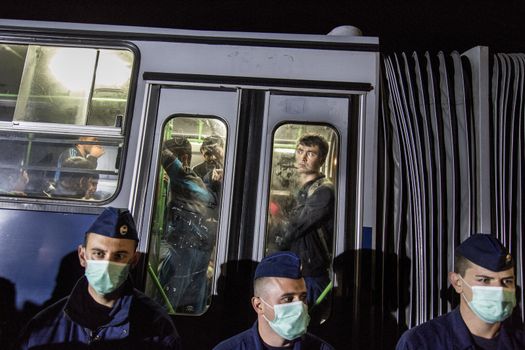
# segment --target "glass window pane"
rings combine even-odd
[[[222,183],[224,167],[224,146],[226,142],[226,125],[216,117],[188,116],[175,116],[164,125],[158,178],[150,254],[150,263],[153,268],[153,274],[148,282],[147,291],[172,312],[186,314],[203,314],[209,306],[215,261],[215,245],[218,231]]]
[[[129,90],[133,59],[132,52],[121,50],[100,50],[99,53],[96,75],[87,122],[88,125],[114,126],[119,126],[122,122],[123,117],[126,113],[127,101]]]
[[[9,121],[38,122],[80,125],[121,126],[126,112],[134,57],[132,51],[121,49],[107,49],[28,45],[0,44],[0,121]]]
[[[0,171],[3,176],[0,180],[0,194],[6,196],[18,196],[64,200],[104,201],[113,195],[117,189],[118,175],[118,163],[121,141],[99,137],[68,137],[61,135],[13,132],[0,132],[0,146],[3,150],[0,160]]]
[[[323,125],[301,124],[282,124],[274,133],[273,143],[268,221],[266,244],[266,254],[279,250],[291,250],[301,257],[303,274],[307,284],[309,305],[312,306],[331,281],[331,264],[333,255],[335,204],[338,138],[336,133],[331,127]]]
[[[14,121],[46,122],[85,125],[89,98],[96,60],[96,50],[81,48],[63,48],[39,46],[29,46],[28,50],[15,112]]]
[[[27,50],[27,45],[0,44],[0,121],[12,121],[13,117],[18,93],[21,81]]]

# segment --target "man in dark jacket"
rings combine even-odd
[[[47,194],[53,197],[71,198],[88,200],[93,199],[97,190],[99,175],[95,173],[90,173],[91,166],[90,162],[85,158],[81,157],[72,157],[67,159],[62,163],[62,167],[57,181],[55,185],[55,189]]]
[[[251,300],[252,306],[257,314],[257,320],[251,328],[218,344],[213,350],[253,350],[276,349],[310,350],[333,350],[333,347],[321,339],[307,332],[309,321],[308,308],[306,304],[306,286],[301,274],[301,262],[298,256],[291,252],[276,252],[264,258],[257,266],[254,278],[254,295]]]
[[[297,171],[300,188],[297,194],[295,206],[288,215],[288,222],[284,225],[283,232],[277,239],[281,249],[294,251],[300,258],[303,264],[303,269],[302,273],[308,289],[308,305],[312,306],[330,282],[329,273],[333,237],[334,217],[334,190],[332,182],[319,171],[326,159],[329,147],[327,142],[322,136],[315,134],[305,134],[298,140],[295,153]]]
[[[466,350],[489,349],[525,349],[525,331],[513,328],[508,319],[516,304],[515,285],[515,273],[513,259],[506,249],[494,236],[486,234],[473,234],[457,248],[455,257],[454,272],[449,272],[449,278],[452,286],[461,297],[459,306],[451,312],[427,322],[405,332],[397,344],[397,350],[410,350],[414,349],[433,350],[462,349]]]
[[[169,178],[170,198],[166,216],[164,234],[161,244],[161,260],[158,268],[160,280],[167,298],[176,312],[194,314],[204,313],[207,302],[207,296],[209,289],[208,268],[215,243],[217,210],[217,197],[206,185],[203,181],[190,167],[192,151],[190,142],[185,137],[177,136],[164,142],[161,157],[162,166]]]
[[[79,280],[69,296],[46,308],[31,320],[23,333],[20,343],[19,349],[99,349],[180,349],[180,339],[173,323],[162,307],[133,287],[128,277],[130,266],[134,264],[138,257],[136,251],[138,236],[133,219],[129,211],[109,207],[99,216],[86,233],[84,244],[78,247],[78,253],[81,265],[85,268],[85,275]]]
[[[60,154],[57,164],[57,169],[54,176],[54,183],[58,182],[60,175],[61,168],[63,167],[63,162],[72,157],[81,157],[87,160],[89,165],[89,169],[96,169],[98,164],[98,159],[104,155],[105,151],[103,147],[94,143],[98,142],[96,137],[80,137],[79,139],[80,143],[74,146],[67,149]],[[93,142],[93,144],[86,144],[81,142]]]
[[[210,174],[214,170],[221,170],[222,172],[224,159],[224,142],[220,136],[213,135],[205,138],[200,148],[200,151],[203,157],[204,161],[198,164],[193,167],[193,171],[200,177],[204,179],[206,175]]]

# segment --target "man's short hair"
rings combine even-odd
[[[464,277],[467,269],[472,266],[472,263],[466,258],[460,254],[456,251],[455,253],[454,260],[454,272]]]
[[[164,141],[164,147],[173,153],[176,157],[180,159],[183,155],[187,155],[191,159],[192,152],[192,148],[191,144],[187,138],[183,136],[177,135],[171,139]]]
[[[220,147],[224,147],[224,143],[223,139],[219,136],[215,135],[212,135],[205,138],[200,148],[200,151],[203,152],[208,149],[213,148]]]
[[[259,278],[254,281],[254,287],[253,285],[254,291],[254,295],[258,297],[265,297],[266,295],[266,287],[268,280],[272,277],[261,277],[263,278]]]
[[[328,153],[329,147],[328,143],[324,137],[318,134],[308,133],[300,137],[297,141],[296,146],[301,144],[310,147],[314,146],[318,146],[319,150],[319,156],[321,159],[325,159]]]

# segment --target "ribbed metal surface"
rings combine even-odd
[[[487,125],[480,124],[479,116],[474,115],[473,94],[480,93],[473,88],[472,67],[468,58],[456,52],[439,54],[391,54],[383,57],[383,77],[380,139],[383,143],[379,179],[383,179],[379,198],[384,200],[378,234],[384,253],[394,253],[398,261],[396,286],[401,292],[397,294],[399,308],[396,314],[399,329],[409,328],[447,312],[458,302],[455,293],[449,289],[447,273],[453,269],[454,248],[469,235],[478,231],[478,199],[486,196],[485,190],[490,192],[492,216],[492,231],[510,248],[517,261],[519,286],[523,280],[523,254],[525,243],[521,236],[524,226],[522,215],[523,205],[524,139],[525,135],[524,122],[525,100],[524,96],[525,54],[497,54],[493,56],[491,86],[481,86],[491,91],[491,119]],[[476,127],[490,127],[490,139],[476,140]],[[491,174],[478,174],[480,156],[484,161],[488,160],[492,166]],[[485,176],[490,176],[490,189],[478,186],[477,181]],[[490,144],[490,154],[480,154],[480,145]],[[385,286],[384,293],[388,293],[389,287]]]

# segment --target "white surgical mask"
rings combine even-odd
[[[263,302],[274,310],[275,317],[272,321],[268,320],[264,314],[263,316],[273,330],[280,336],[285,339],[290,340],[296,339],[306,333],[306,330],[310,320],[307,310],[307,306],[301,301],[291,302],[293,303],[277,304],[272,306],[260,298]]]
[[[470,286],[460,275],[460,279],[472,290],[472,300],[469,302],[463,292],[462,295],[472,311],[482,320],[487,323],[492,324],[503,321],[511,315],[512,311],[516,304],[515,290],[507,290],[503,287],[487,286]]]

